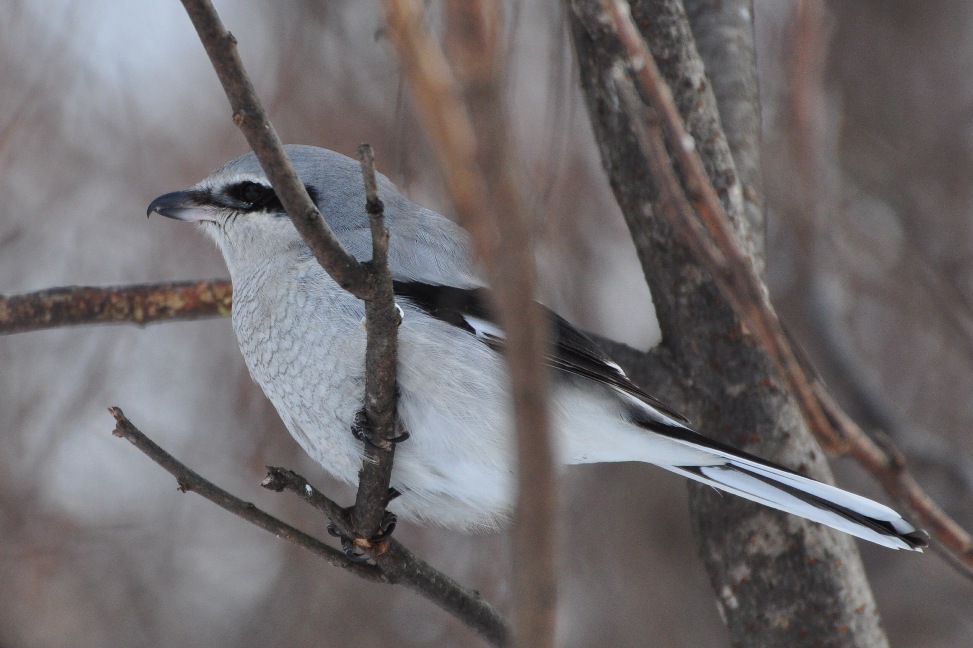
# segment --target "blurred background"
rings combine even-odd
[[[265,464],[292,466],[342,502],[351,503],[353,491],[329,481],[296,446],[246,372],[227,319],[146,327],[92,327],[0,337],[0,646],[381,646],[476,645],[476,639],[458,623],[409,591],[366,583],[320,562],[192,495],[180,495],[173,480],[129,445],[112,437],[108,405],[118,405],[151,437],[213,481],[322,537],[325,524],[294,498],[260,489]],[[754,2],[765,139],[764,163],[768,210],[768,281],[785,320],[840,399],[861,422],[890,430],[929,493],[967,528],[973,527],[973,226],[973,77],[973,4],[959,0],[880,0],[825,4]],[[170,0],[6,0],[0,10],[0,293],[11,294],[70,284],[118,284],[227,276],[216,249],[193,229],[143,215],[155,196],[187,186],[247,148],[182,6]],[[600,166],[579,94],[563,17],[558,3],[518,3],[509,7],[510,93],[537,239],[546,301],[581,326],[644,349],[659,341],[649,294]],[[682,480],[642,466],[614,465],[573,468],[564,478],[564,565],[559,633],[564,646],[728,646],[690,533]],[[243,0],[219,6],[283,140],[324,146],[351,155],[362,140],[376,146],[379,167],[417,202],[450,213],[383,28],[378,3]],[[952,647],[973,644],[972,587],[933,554],[907,555],[860,544],[892,646]],[[419,553],[505,610],[504,572],[508,548],[502,535],[469,536],[401,524],[396,535]],[[835,461],[840,485],[883,499],[881,492],[850,460]]]

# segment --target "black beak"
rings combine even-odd
[[[193,221],[210,220],[205,215],[205,209],[198,202],[192,191],[179,191],[165,194],[152,201],[147,210],[147,217],[154,212],[166,217],[183,221]]]

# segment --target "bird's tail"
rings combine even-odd
[[[924,532],[918,530],[889,507],[841,489],[802,476],[783,469],[741,458],[733,457],[721,464],[694,466],[664,466],[673,472],[767,506],[817,522],[890,548],[920,551],[927,545]]]
[[[920,551],[927,545],[925,532],[917,529],[889,507],[853,493],[814,480],[709,439],[678,424],[676,428],[668,426],[666,436],[694,450],[697,459],[687,464],[656,464],[686,477],[770,507],[814,521],[890,548]],[[712,462],[698,460],[701,452],[712,458]]]

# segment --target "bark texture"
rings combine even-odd
[[[673,358],[689,415],[703,433],[825,481],[832,480],[825,459],[767,358],[745,331],[709,277],[702,272],[683,244],[673,239],[670,227],[652,214],[656,191],[610,81],[610,69],[621,57],[615,36],[599,18],[601,7],[596,1],[574,0],[569,9],[572,35],[579,64],[581,83],[605,169],[633,236],[656,305],[666,356]],[[887,644],[856,547],[851,538],[733,497],[720,496],[707,489],[695,489],[692,495],[693,521],[720,610],[735,646],[883,646]],[[691,43],[669,43],[667,37],[685,38],[686,28],[655,28],[680,19],[677,3],[634,2],[633,14],[678,98],[680,86],[702,87],[707,84],[683,80],[679,70],[697,65],[680,57],[696,55]],[[749,219],[735,218],[735,226],[756,257],[763,257]],[[716,134],[696,131],[698,119],[686,119],[704,160],[708,155],[706,144],[720,140]],[[729,192],[720,191],[724,178],[715,182],[726,205]],[[680,109],[700,105],[679,99]],[[707,169],[724,166],[709,160]],[[658,10],[667,20],[653,19]]]
[[[756,65],[753,23],[753,0],[724,0],[720,2],[709,0],[685,0],[685,8],[697,50],[705,66],[706,76],[710,82],[725,135],[732,153],[742,192],[744,214],[748,222],[748,235],[755,246],[762,250],[765,232],[763,186],[760,149],[761,135],[760,101]],[[754,258],[758,271],[762,274],[764,258],[762,254]]]

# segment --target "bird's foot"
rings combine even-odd
[[[327,528],[328,534],[339,539],[344,553],[352,562],[363,563],[383,554],[388,550],[388,542],[396,526],[397,518],[395,514],[385,511],[377,533],[370,538],[350,537],[339,531],[330,519]],[[390,487],[387,502],[392,500],[400,494],[396,489]],[[350,520],[351,514],[350,509],[345,511]]]
[[[360,441],[378,449],[386,449],[376,443],[372,439],[372,427],[364,407],[362,407],[355,415],[351,430],[354,437]],[[397,444],[410,439],[409,431],[401,430],[397,435],[392,438],[386,440],[388,443]]]

